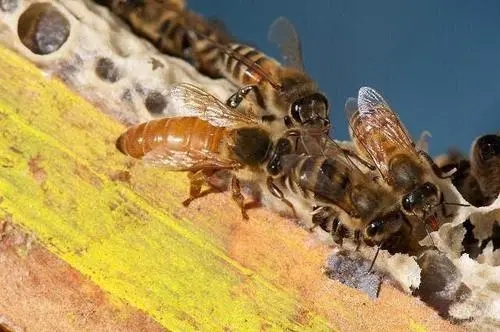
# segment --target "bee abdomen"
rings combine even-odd
[[[314,189],[316,181],[317,175],[317,165],[321,162],[317,159],[325,159],[321,157],[304,156],[295,164],[287,175],[281,179],[282,185],[295,194],[300,194],[303,198],[308,199],[314,198]]]
[[[268,57],[264,54],[251,47],[241,44],[229,44],[230,54],[224,53],[221,54],[220,69],[222,73],[234,83],[238,85],[258,85],[263,79],[262,75],[258,73],[255,69],[247,65],[237,57],[242,56],[250,62],[258,66],[263,70],[270,73],[279,66],[276,61]]]
[[[179,118],[167,118],[154,120],[131,127],[117,139],[116,146],[119,151],[134,158],[141,158],[153,150],[160,148],[166,155],[170,152],[203,152],[207,151],[218,153],[223,139],[226,134],[226,129],[221,127],[216,127],[203,120],[193,117],[181,117]]]

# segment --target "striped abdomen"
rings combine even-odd
[[[222,142],[227,132],[226,128],[220,127],[216,127],[207,122],[196,117],[180,117],[178,118],[166,118],[153,120],[134,126],[130,128],[118,138],[116,145],[117,149],[123,153],[135,158],[142,158],[149,152],[161,146],[162,151],[169,152],[190,152],[194,154],[197,152],[207,152],[220,153]]]
[[[251,85],[259,85],[268,75],[267,79],[272,78],[281,65],[278,62],[253,48],[242,44],[229,44],[227,52],[222,52],[219,64],[219,69],[224,77],[230,80],[236,85],[240,86]]]
[[[159,50],[167,54],[180,57],[190,62],[202,72],[214,77],[221,76],[216,66],[219,54],[215,44],[211,43],[208,39],[224,45],[231,41],[231,37],[221,28],[215,24],[190,11],[183,10],[178,4],[167,2],[144,1],[140,2],[124,2],[116,1],[111,4],[106,4],[113,12],[125,20],[136,33],[152,42]]]
[[[324,203],[337,205],[348,213],[353,209],[350,197],[351,184],[351,180],[349,176],[349,170],[344,163],[334,159],[320,156],[302,156],[289,173],[285,175],[284,183],[291,192],[300,193],[307,199],[314,198],[317,203]]]

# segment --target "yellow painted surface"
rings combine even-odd
[[[148,169],[119,154],[114,147],[115,139],[125,128],[73,93],[57,80],[45,77],[35,66],[0,46],[0,219],[7,214],[11,214],[13,222],[34,233],[41,243],[109,293],[116,302],[125,301],[143,310],[168,329],[176,331],[203,330],[222,330],[243,331],[266,330],[320,331],[331,330],[374,331],[383,328],[402,330],[420,330],[421,326],[448,327],[431,310],[390,288],[385,289],[377,301],[370,300],[363,294],[327,279],[320,270],[329,249],[312,244],[308,234],[291,223],[260,210],[252,212],[249,222],[242,221],[238,210],[226,195],[210,195],[186,209],[181,204],[187,193],[187,182],[184,174],[164,172],[160,169]],[[121,172],[129,172],[131,181],[120,181],[115,178]]]
[[[419,324],[412,319],[410,319],[409,330],[412,332],[427,332],[427,329],[423,326]]]

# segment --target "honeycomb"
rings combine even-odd
[[[134,36],[128,27],[105,8],[90,1],[72,0],[51,1],[9,0],[0,0],[0,41],[41,68],[48,76],[56,76],[63,80],[69,87],[105,112],[123,123],[131,124],[162,116],[166,103],[164,93],[168,86],[176,83],[185,82],[196,84],[224,100],[237,89],[224,79],[214,80],[199,74],[188,62],[159,53],[150,43]]]

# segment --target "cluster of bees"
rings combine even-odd
[[[98,2],[107,6],[130,25],[135,32],[148,39],[163,52],[186,59],[202,72],[213,77],[225,77],[239,89],[224,102],[195,85],[184,83],[172,86],[166,91],[167,107],[165,113],[174,116],[157,119],[131,127],[118,138],[116,146],[122,153],[168,170],[188,172],[190,183],[189,198],[183,202],[186,206],[195,199],[220,189],[216,180],[221,174],[230,175],[228,182],[233,199],[239,207],[244,218],[249,218],[240,182],[256,184],[265,193],[279,200],[306,225],[313,228],[318,226],[331,233],[336,242],[350,236],[356,242],[396,251],[414,253],[419,251],[417,228],[436,230],[452,213],[450,206],[463,204],[451,201],[442,193],[445,181],[474,178],[482,195],[495,196],[500,189],[498,173],[500,150],[500,135],[488,135],[478,139],[473,150],[473,161],[469,169],[457,159],[440,168],[433,160],[412,138],[386,100],[373,88],[361,87],[356,98],[349,98],[344,105],[353,145],[340,145],[327,135],[330,129],[328,99],[304,70],[298,36],[292,24],[284,18],[278,18],[269,28],[269,39],[277,44],[283,56],[283,63],[278,62],[252,47],[236,42],[219,26],[187,10],[181,2],[146,0],[140,1],[102,0]],[[491,192],[491,182],[497,182],[496,192]]]

